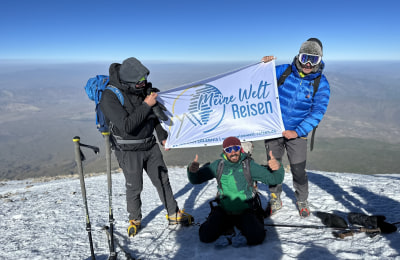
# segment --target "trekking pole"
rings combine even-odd
[[[111,152],[110,137],[110,133],[108,132],[102,132],[102,134],[105,140],[106,152],[106,160],[108,189],[109,207],[109,237],[108,235],[109,245],[110,255],[108,259],[113,260],[117,259],[117,254],[115,250],[114,241],[114,229],[113,224],[114,222],[112,206],[112,189],[111,168]]]
[[[125,255],[126,259],[129,260],[135,260],[135,258],[126,250],[124,248],[120,243],[117,238],[114,238],[117,245]],[[110,237],[109,228],[108,226],[103,226],[103,230],[104,229],[106,233],[108,238]]]
[[[99,153],[99,148],[92,146],[81,144],[80,143],[80,137],[76,135],[73,139],[73,141],[75,145],[75,159],[77,164],[78,172],[80,177],[81,191],[84,203],[85,208],[86,220],[86,231],[88,232],[89,240],[90,247],[92,260],[95,260],[94,250],[93,246],[91,230],[91,225],[89,217],[87,201],[85,185],[83,170],[82,163],[85,159],[85,158],[80,148],[80,146],[82,146],[87,147],[93,149],[95,153]]]
[[[346,230],[349,228],[339,228],[331,227],[316,225],[300,225],[282,224],[264,224],[264,226],[279,227],[296,228],[305,228],[322,229],[332,228],[335,229]]]

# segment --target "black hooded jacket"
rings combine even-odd
[[[158,119],[153,112],[150,106],[144,102],[145,94],[145,89],[137,89],[120,80],[119,71],[121,64],[115,63],[110,65],[109,73],[110,79],[109,84],[119,89],[123,95],[124,99],[124,105],[122,106],[116,95],[110,90],[105,90],[102,95],[100,102],[100,107],[106,118],[109,123],[112,135],[114,139],[133,140],[138,140],[148,138],[153,136],[154,128],[155,130],[159,141],[166,140],[167,136],[167,132],[162,128]],[[124,150],[148,150],[156,143],[155,138],[152,138],[152,140],[144,143],[136,144],[119,144],[119,149]],[[145,76],[145,75],[139,75],[138,78]]]

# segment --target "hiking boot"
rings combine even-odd
[[[130,225],[127,230],[129,238],[130,237],[131,237],[135,236],[138,232],[141,226],[141,221],[137,220],[139,221],[133,220],[129,220]]]
[[[309,216],[310,214],[310,210],[308,204],[308,202],[306,201],[300,202],[302,201],[297,201],[296,204],[299,211],[300,216],[304,218]]]
[[[185,210],[183,209],[170,216],[167,213],[166,217],[169,222],[170,225],[179,224],[181,224],[187,226],[193,224],[194,220],[193,216],[183,211]]]
[[[274,193],[271,193],[271,198],[267,206],[266,211],[267,211],[266,213],[270,216],[274,215],[276,212],[282,208],[282,202],[280,198],[280,196],[278,196]]]

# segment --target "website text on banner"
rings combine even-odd
[[[243,141],[253,141],[281,137],[284,130],[278,96],[275,69],[275,61],[265,63],[258,63],[230,72],[163,92],[159,93],[158,99],[167,109],[168,121],[163,122],[162,126],[169,133],[165,148],[180,148],[219,145],[229,136],[235,136]]]

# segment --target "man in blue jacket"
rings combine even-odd
[[[294,57],[292,64],[285,64],[276,66],[276,76],[278,80],[290,65],[291,67],[291,72],[282,85],[278,88],[282,117],[285,129],[282,133],[283,137],[264,141],[267,152],[271,150],[278,160],[281,160],[286,149],[293,177],[293,185],[295,189],[295,195],[297,200],[296,204],[301,217],[308,217],[310,213],[310,209],[307,201],[309,192],[308,185],[308,177],[306,172],[307,144],[307,136],[310,131],[317,127],[326,112],[330,96],[330,87],[326,78],[322,73],[325,65],[322,60],[323,52],[323,47],[321,41],[316,38],[310,38],[300,46],[299,54]],[[282,207],[282,202],[280,196],[282,189],[282,185],[277,185],[270,188],[271,194],[271,199],[269,203],[270,214],[273,214]],[[262,62],[268,62],[276,58],[273,56],[266,56],[262,58]],[[319,85],[315,94],[313,84],[315,80],[319,81]]]

